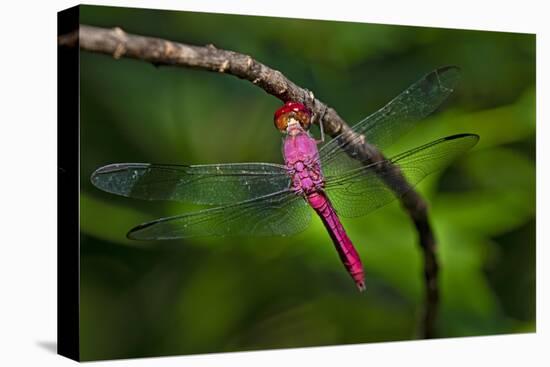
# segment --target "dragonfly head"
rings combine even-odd
[[[311,113],[309,109],[301,103],[288,101],[274,113],[274,121],[276,128],[282,132],[289,133],[292,131],[300,130],[302,129],[307,131],[311,124]]]

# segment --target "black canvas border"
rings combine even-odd
[[[80,361],[79,334],[79,270],[80,264],[79,253],[80,245],[79,222],[79,161],[80,157],[79,152],[79,58],[78,35],[76,47],[57,46],[57,85],[58,89],[57,100],[57,114],[58,118],[57,133],[58,142],[57,151],[58,172],[57,199],[58,210],[57,219],[57,231],[58,237],[57,252],[57,353],[74,360]],[[71,8],[58,12],[58,36],[64,34],[78,30],[80,10],[78,5]]]

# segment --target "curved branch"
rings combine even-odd
[[[116,59],[124,57],[150,62],[155,65],[169,65],[178,67],[193,68],[228,74],[247,80],[284,102],[291,101],[301,102],[312,110],[315,124],[322,121],[324,131],[333,137],[342,134],[348,136],[350,142],[359,142],[348,146],[367,164],[385,159],[382,153],[363,139],[356,139],[356,134],[338,114],[335,110],[314,97],[313,93],[297,85],[284,76],[280,71],[271,68],[255,60],[251,56],[232,51],[219,49],[212,45],[200,47],[157,38],[128,34],[119,28],[107,29],[80,24],[80,30],[58,37],[59,44],[65,46],[78,46],[84,50],[111,55]],[[428,218],[426,203],[412,187],[408,193],[400,198],[402,205],[412,219],[419,236],[419,242],[424,258],[424,276],[426,287],[425,299],[421,327],[421,335],[425,338],[435,337],[435,324],[439,295],[437,279],[438,269],[436,254],[436,242]],[[383,175],[383,179],[394,187],[402,187],[408,183],[398,168],[394,166],[390,175]]]

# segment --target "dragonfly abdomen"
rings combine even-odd
[[[341,260],[349,274],[351,275],[360,291],[365,291],[364,273],[362,264],[359,255],[353,245],[346,233],[339,219],[326,194],[322,191],[317,191],[307,195],[307,200],[311,207],[317,212],[330,235]]]

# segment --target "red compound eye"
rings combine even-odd
[[[309,109],[304,105],[302,103],[289,101],[287,102],[275,112],[274,117],[274,122],[276,127],[281,131],[285,132],[288,124],[288,119],[292,117],[299,121],[301,125],[304,129],[308,129],[310,125],[310,121],[311,113]]]

